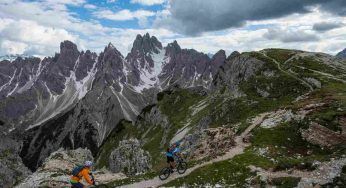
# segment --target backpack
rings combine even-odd
[[[84,168],[84,166],[78,165],[75,167],[74,168],[72,171],[72,175],[74,176],[78,176],[78,175]]]

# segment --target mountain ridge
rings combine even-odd
[[[99,168],[109,168],[110,164],[120,164],[115,168],[110,168],[115,172],[127,172],[129,176],[141,171],[156,170],[164,163],[161,153],[170,143],[183,138],[188,141],[186,148],[191,154],[191,159],[196,160],[196,156],[209,157],[201,147],[205,147],[213,155],[218,155],[232,147],[231,143],[224,141],[246,129],[249,120],[255,115],[269,111],[274,116],[284,108],[288,108],[295,113],[300,113],[298,105],[314,104],[320,100],[319,96],[332,95],[338,101],[343,100],[334,95],[342,91],[344,81],[345,62],[327,54],[281,49],[265,49],[260,51],[239,53],[234,52],[226,58],[225,50],[220,50],[211,58],[207,55],[192,49],[182,49],[176,41],[163,46],[156,38],[149,35],[136,36],[133,49],[124,57],[110,42],[100,54],[88,51],[79,51],[75,44],[69,41],[61,42],[61,52],[52,57],[44,58],[19,59],[12,62],[4,61],[0,63],[0,92],[1,96],[0,107],[5,110],[0,113],[0,119],[3,120],[0,134],[9,139],[15,138],[13,143],[18,146],[13,149],[13,156],[22,160],[24,164],[18,161],[19,166],[26,166],[33,171],[42,166],[52,153],[60,149],[69,150],[85,148],[91,152]],[[124,152],[127,157],[137,155],[136,151],[125,149],[134,146],[139,149],[141,155],[145,154],[147,160],[143,161],[136,159],[125,164],[120,160],[119,151]],[[221,152],[213,152],[210,145],[220,144]],[[324,122],[315,118],[314,120],[325,126]],[[342,118],[339,111],[335,117]],[[314,98],[311,102],[306,96]],[[10,174],[16,170],[8,169]]]
[[[7,70],[14,64],[18,66],[14,68],[15,73],[10,79],[7,72],[3,72],[0,93],[4,97],[0,104],[6,110],[0,114],[0,118],[4,120],[9,134],[22,134],[20,130],[24,130],[24,144],[21,155],[25,163],[33,170],[52,152],[63,146],[72,148],[87,146],[91,148],[97,148],[121,119],[134,121],[144,107],[155,102],[157,93],[173,85],[178,85],[183,88],[201,86],[208,88],[211,82],[213,72],[220,66],[226,57],[222,51],[213,59],[209,59],[205,54],[192,50],[181,49],[176,41],[164,47],[156,38],[147,33],[143,36],[138,35],[135,40],[131,51],[125,58],[110,42],[99,55],[88,50],[80,52],[75,44],[69,41],[62,42],[60,46],[60,52],[53,57],[48,57],[41,60],[35,59],[38,63],[31,63],[30,71],[25,77],[20,72],[24,69],[18,59],[12,62],[1,62],[2,70]],[[50,130],[55,130],[52,126],[56,125],[55,121],[60,122],[60,130],[69,130],[56,133],[57,139],[39,136],[44,132],[49,135]],[[44,143],[50,143],[50,147],[44,148],[39,147]],[[92,134],[93,136],[86,140],[81,135]],[[95,156],[97,149],[91,149]],[[23,60],[31,62],[32,58]]]

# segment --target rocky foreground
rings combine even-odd
[[[37,171],[26,178],[18,185],[16,187],[20,188],[37,187],[69,187],[70,185],[69,181],[71,174],[71,170],[77,165],[83,164],[87,160],[93,160],[90,150],[84,149],[78,148],[80,149],[66,151],[62,150],[57,151],[53,153],[46,159],[41,167]],[[120,173],[115,174],[108,171],[104,169],[104,170],[93,171],[96,182],[109,183],[107,182],[123,179],[126,177],[124,174]],[[82,182],[86,185],[88,184],[85,181]]]

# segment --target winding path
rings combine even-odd
[[[184,174],[178,174],[176,173],[171,175],[168,179],[163,181],[156,177],[152,179],[142,181],[127,185],[122,186],[120,187],[127,188],[135,188],[139,187],[143,188],[154,187],[158,187],[176,179],[179,178],[187,176],[195,170],[199,168],[203,167],[207,165],[226,160],[233,158],[235,156],[243,153],[245,148],[249,146],[251,144],[243,142],[243,138],[247,136],[256,126],[263,122],[263,120],[268,114],[269,113],[264,113],[254,118],[252,124],[240,135],[235,138],[236,146],[231,149],[226,153],[225,154],[214,159],[201,164],[200,164],[188,169],[187,170]]]
[[[336,76],[323,72],[315,70],[300,66],[296,65],[293,65],[296,67],[301,69],[305,69],[321,75],[327,77],[331,79],[333,79],[337,81],[339,81],[343,83],[346,83],[346,80],[338,78]],[[345,74],[344,76],[346,76]]]
[[[270,57],[264,52],[259,52],[259,53],[272,60],[277,66],[279,70],[287,74],[297,80],[304,84],[305,86],[309,88],[310,92],[314,90],[312,86],[309,83],[293,74],[293,70],[292,72],[288,72],[288,71],[282,69],[280,63],[276,60],[275,59]],[[292,60],[294,56],[290,58],[283,63],[284,64]]]
[[[303,80],[299,78],[295,75],[293,75],[298,73],[294,73],[291,69],[290,72],[290,73],[282,69],[280,63],[275,60],[276,59],[269,57],[265,52],[261,52],[259,53],[270,59],[276,64],[277,64],[279,70],[290,75],[291,76],[300,81],[305,85],[309,87],[311,92],[313,89],[313,88],[310,84]],[[297,65],[293,65],[293,66],[301,69],[305,69],[329,78],[332,79],[339,81],[343,83],[346,83],[346,80],[338,78],[336,76],[323,72],[307,68],[308,67],[305,67]],[[285,61],[283,64],[285,64],[291,61],[296,58],[296,55],[293,56]],[[335,69],[335,67],[328,65],[329,66]],[[345,74],[342,75],[346,76]]]

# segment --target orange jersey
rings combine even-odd
[[[84,177],[84,178],[87,182],[88,184],[92,185],[93,183],[93,182],[90,177],[89,175],[90,171],[90,169],[88,168],[83,168],[78,174],[78,176],[72,176],[71,178],[71,182],[76,182],[76,183],[81,181],[82,178]]]

